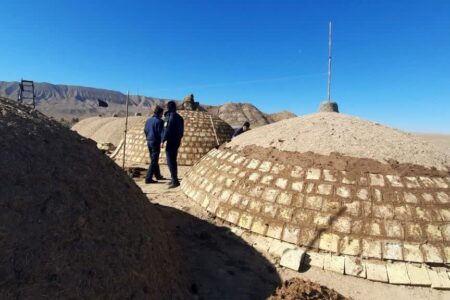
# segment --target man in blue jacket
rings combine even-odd
[[[156,106],[154,110],[153,116],[146,121],[144,129],[145,134],[150,155],[150,160],[151,162],[146,176],[145,183],[158,183],[152,178],[154,174],[157,180],[165,179],[161,176],[159,164],[160,149],[162,139],[162,135],[164,127],[164,123],[161,118],[163,114],[163,110],[160,106]]]
[[[177,172],[177,156],[178,152],[184,132],[184,121],[182,117],[176,112],[176,103],[173,101],[169,101],[167,104],[167,112],[165,113],[164,128],[164,132],[162,142],[162,148],[165,142],[167,164],[169,168],[171,175],[171,180],[169,188],[174,188],[180,185]]]
[[[249,130],[250,130],[250,124],[247,120],[246,122],[244,122],[243,126],[235,130],[234,134],[233,134],[232,138],[236,137],[241,134]]]

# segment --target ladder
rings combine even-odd
[[[23,78],[19,84],[18,98],[18,102],[30,105],[31,104],[35,109],[35,99],[34,82],[30,80],[23,80]]]

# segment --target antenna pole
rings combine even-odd
[[[330,20],[329,25],[329,48],[328,69],[328,102],[332,101],[331,100],[331,71],[332,53],[332,24]]]
[[[127,93],[126,108],[126,112],[125,127],[124,134],[123,151],[122,166],[123,170],[125,168],[125,164],[126,146],[127,133],[128,119],[129,99],[129,91]]]

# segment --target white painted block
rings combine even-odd
[[[297,247],[296,249],[289,249],[285,251],[281,257],[280,264],[280,265],[296,271],[298,271],[300,267],[305,251],[302,249]]]
[[[407,264],[407,270],[411,283],[411,285],[430,286],[432,284],[431,283],[427,270],[424,266],[418,266],[411,264]]]
[[[367,275],[367,279],[374,281],[384,282],[388,282],[388,277],[386,267],[384,263],[371,262],[367,262],[365,263]]]
[[[365,265],[360,258],[347,256],[346,258],[345,256],[345,274],[358,277],[365,278],[366,278],[366,270]]]
[[[428,274],[431,281],[431,287],[437,289],[441,289],[450,290],[450,279],[446,271],[437,271],[429,269],[428,270]]]
[[[269,254],[270,254],[276,257],[282,257],[283,253],[288,250],[291,249],[295,249],[297,246],[293,244],[285,242],[275,239],[274,238],[271,242],[271,243],[268,250]]]
[[[344,274],[345,259],[344,256],[336,256],[330,254],[325,256],[324,261],[324,269],[342,274]]]
[[[312,266],[322,269],[323,269],[324,265],[324,254],[316,252],[307,252],[308,262],[309,265]]]
[[[391,263],[386,265],[388,275],[389,283],[394,284],[399,284],[410,285],[411,283],[410,279],[409,278],[406,266],[406,264],[402,262],[394,262],[396,263]]]

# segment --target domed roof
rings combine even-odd
[[[173,237],[166,228],[160,212],[150,203],[131,179],[112,161],[98,151],[94,144],[42,115],[10,100],[0,99],[0,194],[2,229],[2,236],[0,240],[2,284],[0,290],[2,298],[36,298],[39,294],[51,299],[83,298],[90,299],[96,298],[183,299],[189,297],[187,281],[178,249]]]
[[[302,152],[310,151],[319,154],[328,155],[334,152],[358,158],[368,158],[383,162],[394,160],[400,163],[408,163],[445,170],[450,166],[450,156],[438,150],[435,146],[428,143],[417,136],[355,117],[336,113],[317,113],[280,121],[251,131],[234,139],[228,146],[237,146],[241,148],[246,146],[253,145],[264,147],[273,147],[281,151]]]
[[[178,154],[178,164],[190,166],[194,164],[212,149],[225,142],[230,140],[233,133],[232,127],[219,118],[211,115],[205,111],[195,110],[179,110],[178,112],[184,119],[184,134]],[[142,118],[140,122],[137,122],[129,128],[127,136],[125,157],[126,165],[149,165],[149,156],[146,139],[144,132],[144,125],[147,118]],[[122,160],[123,152],[123,143],[121,143],[112,156],[113,159]],[[166,164],[165,151],[161,152],[160,162]]]
[[[72,126],[72,130],[76,131],[78,133],[83,136],[91,139],[95,141],[99,144],[110,143],[117,147],[120,143],[124,136],[125,122],[125,118],[121,117],[90,117],[82,120]],[[137,116],[138,117],[128,117],[128,126],[132,127],[136,124],[141,124],[144,119],[146,118]]]
[[[231,223],[260,234],[309,248],[350,256],[361,256],[370,259],[433,263],[450,263],[450,194],[449,157],[412,135],[377,124],[349,116],[333,113],[319,113],[287,120],[254,129],[239,136],[217,150],[212,150],[185,175],[181,190],[212,213]]]

